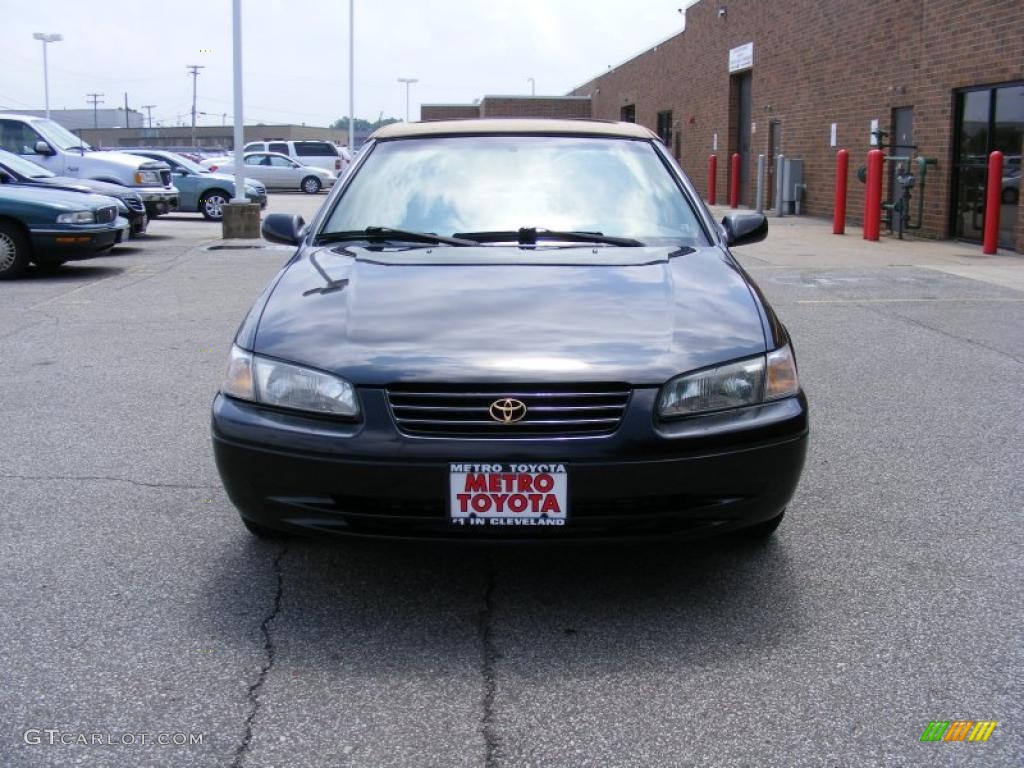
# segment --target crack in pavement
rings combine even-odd
[[[244,725],[245,730],[243,738],[236,750],[231,768],[242,768],[246,756],[250,748],[253,734],[253,724],[260,706],[260,691],[276,661],[276,651],[270,631],[270,625],[277,616],[280,610],[283,588],[283,575],[281,567],[281,560],[288,550],[287,545],[283,545],[272,560],[272,567],[276,582],[276,588],[271,609],[260,625],[264,640],[264,651],[266,659],[255,682],[249,687],[247,696],[250,704],[250,710]]]
[[[32,481],[83,481],[122,482],[142,487],[197,490],[220,489],[221,485],[199,485],[162,482],[148,482],[113,476],[71,475],[36,475],[2,474],[0,479],[8,479]]]
[[[492,622],[494,606],[493,595],[495,588],[495,572],[492,555],[488,554],[486,561],[486,577],[482,608],[479,613],[479,631],[481,642],[481,660],[483,684],[482,701],[481,731],[485,748],[484,765],[488,768],[496,765],[499,742],[494,726],[494,704],[496,684],[494,677],[494,665],[498,655],[494,644]]]

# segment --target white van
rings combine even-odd
[[[317,167],[328,171],[337,176],[341,176],[351,161],[347,151],[328,141],[312,140],[295,141],[275,140],[265,140],[247,143],[244,148],[244,153],[259,152],[274,152],[286,155],[301,165]]]

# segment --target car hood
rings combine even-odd
[[[165,170],[170,168],[165,162],[154,160],[150,158],[113,151],[101,150],[93,150],[85,153],[86,157],[97,159],[124,166],[132,170],[144,169]]]
[[[221,182],[228,182],[233,184],[235,180],[235,176],[232,174],[222,173],[218,171],[201,175],[199,178],[203,180],[213,180]],[[264,185],[257,180],[249,178],[245,178],[243,182],[247,185],[257,185],[262,187]]]
[[[80,179],[69,177],[54,176],[34,179],[34,181],[56,188],[77,191],[91,192],[116,197],[120,197],[129,192],[136,194],[131,188],[107,182]]]
[[[258,353],[334,372],[362,385],[384,385],[401,381],[440,382],[624,382],[636,385],[658,385],[677,374],[766,350],[761,312],[744,275],[719,248],[646,247],[642,248],[590,247],[525,249],[494,246],[381,251],[359,247],[311,248],[286,268],[264,304],[251,348]]]
[[[58,187],[52,188],[43,185],[29,184],[21,185],[9,183],[0,185],[0,212],[2,212],[5,202],[46,206],[59,211],[78,211],[108,205],[118,205],[119,200],[85,191],[66,190]]]

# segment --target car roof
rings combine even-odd
[[[433,136],[482,135],[494,134],[603,136],[638,139],[652,139],[658,136],[650,129],[633,123],[582,119],[506,118],[448,120],[406,123],[394,123],[380,128],[373,132],[369,138],[376,139],[391,139]]]

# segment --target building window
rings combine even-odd
[[[656,132],[666,146],[671,148],[672,144],[672,110],[667,111],[662,111],[657,113],[657,127]]]
[[[622,107],[620,110],[620,121],[634,123],[636,122],[635,109],[635,105],[630,104]]]

